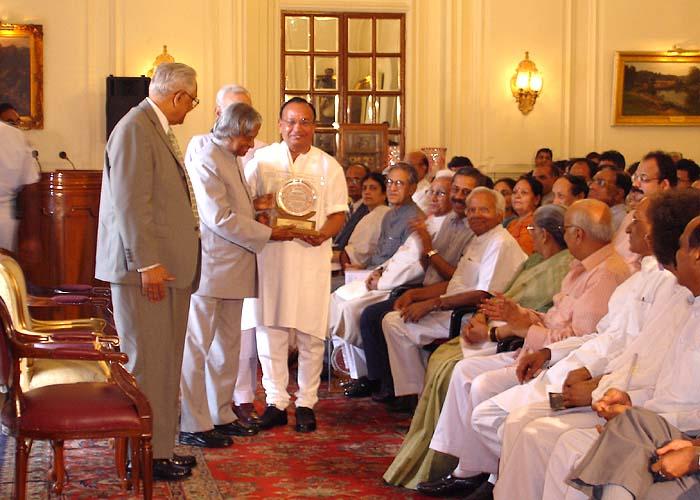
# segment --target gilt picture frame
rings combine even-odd
[[[700,52],[667,51],[669,52],[616,52],[615,65],[613,125],[652,126],[700,126]]]
[[[0,28],[0,102],[7,102],[14,106],[20,116],[20,128],[29,129],[42,129],[44,124],[43,103],[43,25],[25,24],[9,24],[1,23]]]

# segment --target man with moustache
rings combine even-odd
[[[280,110],[279,125],[282,141],[258,150],[246,169],[246,175],[254,193],[258,198],[258,208],[272,207],[276,191],[289,182],[303,181],[317,195],[313,199],[311,219],[315,224],[316,234],[300,234],[292,241],[273,242],[267,245],[258,257],[260,292],[256,307],[256,333],[258,354],[262,367],[267,406],[260,423],[261,429],[287,424],[287,409],[290,399],[287,389],[289,374],[287,363],[289,334],[294,331],[299,352],[298,365],[298,390],[296,394],[296,431],[311,432],[317,428],[313,407],[317,401],[328,322],[328,307],[331,272],[331,238],[338,233],[344,222],[347,209],[347,189],[342,169],[336,160],[312,145],[316,118],[316,112],[312,104],[297,96],[283,103]]]

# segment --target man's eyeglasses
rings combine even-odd
[[[190,93],[184,90],[182,90],[180,91],[187,95],[191,99],[192,103],[191,107],[194,108],[200,103],[199,99],[197,97],[193,97]]]
[[[386,184],[387,188],[393,186],[391,185],[398,187],[396,188],[401,188],[408,184],[406,183],[408,182],[401,180],[395,180],[388,178],[386,180]]]
[[[640,174],[636,173],[632,175],[632,181],[635,182],[645,183],[650,182],[656,180],[661,180],[658,178],[649,177],[647,174]]]
[[[436,190],[429,189],[428,191],[428,195],[431,196],[436,196],[439,198],[443,198],[447,196],[447,192],[443,191],[434,191]]]
[[[361,184],[363,179],[361,178],[356,178],[346,177],[346,183],[348,184],[359,185]]]
[[[309,120],[304,118],[300,120],[279,120],[283,123],[286,124],[289,128],[293,128],[297,125],[298,125],[303,128],[307,128],[312,127],[314,123],[313,120]]]
[[[605,187],[608,185],[608,181],[606,179],[598,178],[599,179],[593,178],[588,183],[589,186],[594,185],[594,184],[600,187]]]

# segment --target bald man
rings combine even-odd
[[[607,312],[608,301],[615,288],[629,276],[629,269],[610,244],[613,235],[611,214],[608,205],[596,200],[580,200],[571,205],[564,218],[564,238],[574,259],[569,272],[563,281],[561,291],[553,297],[554,306],[545,314],[524,308],[515,302],[500,295],[485,303],[484,310],[490,318],[504,321],[503,325],[491,329],[489,335],[493,341],[513,336],[523,337],[526,343],[521,351],[502,353],[490,356],[466,358],[455,367],[440,418],[429,448],[459,458],[459,464],[452,473],[436,481],[420,483],[417,490],[432,497],[451,494],[468,495],[487,480],[488,474],[497,472],[500,447],[499,429],[508,413],[488,399],[518,384],[516,369],[519,355],[568,337],[585,335],[594,332],[598,322]]]

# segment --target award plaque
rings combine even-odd
[[[300,178],[290,178],[278,188],[275,196],[276,208],[276,215],[275,226],[294,225],[296,231],[300,233],[313,235],[317,234],[315,221],[311,220],[316,213],[316,208],[318,200],[318,194],[313,184],[307,180]]]

